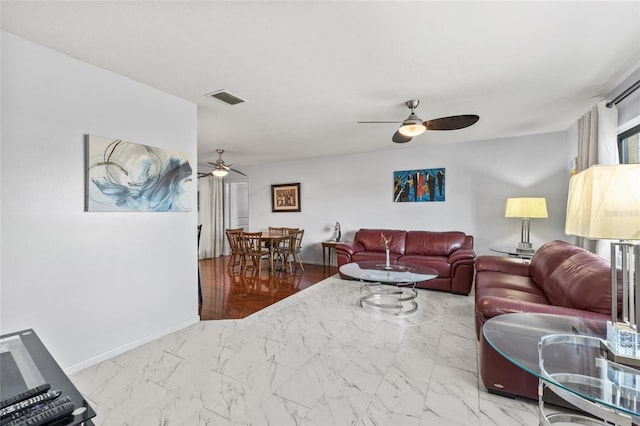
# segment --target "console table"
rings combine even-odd
[[[345,241],[337,241],[332,240],[328,241],[323,241],[322,243],[323,255],[323,266],[326,270],[327,266],[327,258],[328,260],[329,266],[331,266],[331,250],[333,249],[335,254],[335,248],[336,246]],[[327,252],[328,256],[326,256],[325,251]]]
[[[0,336],[0,374],[2,378],[0,385],[0,400],[4,400],[38,386],[46,383],[50,384],[52,390],[61,390],[61,397],[68,396],[76,407],[68,422],[64,422],[65,426],[81,425],[92,426],[93,422],[89,420],[97,415],[54,359],[36,334],[32,329],[28,329]]]
[[[543,398],[544,387],[548,388],[565,401],[583,411],[613,424],[629,426],[640,423],[640,371],[608,360],[600,344],[606,333],[606,322],[581,318],[547,314],[513,313],[500,315],[488,320],[483,327],[484,337],[491,346],[509,361],[537,377],[540,381],[538,389],[540,424],[573,421],[584,424],[603,424],[602,421],[577,414],[553,413],[546,415]]]

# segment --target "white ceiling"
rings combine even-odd
[[[564,130],[640,65],[640,2],[341,2],[147,1],[137,2],[1,1],[2,29],[198,104],[198,152],[200,164],[216,160],[215,148],[225,148],[224,160],[238,168],[256,163],[392,149],[439,143],[451,143]],[[479,114],[480,122],[467,129],[445,132],[428,132],[403,145],[390,142],[395,124],[355,124],[363,120],[403,120],[409,113],[403,102],[414,98],[422,100],[416,114],[425,119],[461,114]],[[203,95],[223,88],[248,102],[232,107]]]

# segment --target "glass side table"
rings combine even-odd
[[[573,421],[584,424],[603,424],[601,420],[575,414],[554,413],[546,415],[542,395],[546,386],[560,397],[584,412],[614,424],[625,425],[640,424],[640,370],[608,361],[600,343],[606,334],[606,321],[592,320],[582,318],[545,314],[514,313],[500,315],[487,321],[483,328],[484,337],[491,346],[509,361],[537,377],[539,381],[539,408],[540,424]]]
[[[0,336],[0,400],[4,400],[40,385],[49,384],[52,390],[61,390],[61,396],[68,396],[76,407],[72,414],[68,418],[56,421],[56,425],[72,426],[76,425],[93,426],[92,418],[96,416],[96,413],[61,368],[32,329],[25,330]]]
[[[534,252],[524,252],[514,247],[491,247],[490,250],[498,253],[505,254],[511,257],[515,257],[525,259],[530,259],[534,256]]]

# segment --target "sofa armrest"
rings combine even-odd
[[[503,314],[510,313],[539,313],[560,315],[576,317],[588,319],[596,319],[605,320],[610,319],[610,316],[601,313],[552,305],[543,304],[508,298],[496,296],[483,296],[478,299],[476,309],[486,319]]]
[[[359,243],[354,241],[355,242],[343,242],[337,245],[336,245],[335,249],[336,253],[341,252],[349,256],[349,257],[358,252],[364,251],[364,247]]]
[[[335,250],[337,259],[337,263],[338,269],[344,265],[352,262],[352,255],[359,252],[364,251],[364,246],[357,242],[344,242],[336,245]],[[349,278],[340,273],[341,278],[345,279]]]
[[[476,258],[476,272],[489,271],[501,272],[509,274],[524,276],[530,276],[530,263],[524,263],[521,259],[497,256],[480,256]]]
[[[476,256],[475,250],[471,249],[458,249],[451,254],[448,259],[448,263],[453,265],[453,264],[462,262],[467,263],[469,262],[463,262],[466,260],[472,263]]]
[[[569,316],[593,320],[606,321],[611,319],[610,315],[589,311],[558,306],[544,304],[497,296],[482,296],[476,301],[475,312],[475,324],[477,336],[479,338],[484,323],[491,318],[499,315],[511,313],[532,313],[551,314]]]

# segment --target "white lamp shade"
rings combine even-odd
[[[518,218],[548,218],[546,203],[546,199],[542,197],[521,197],[519,198],[508,198],[506,202],[505,217]]]
[[[636,240],[640,239],[640,164],[621,164],[619,165],[595,165],[573,176],[570,183],[565,230],[565,234],[594,239]]]

